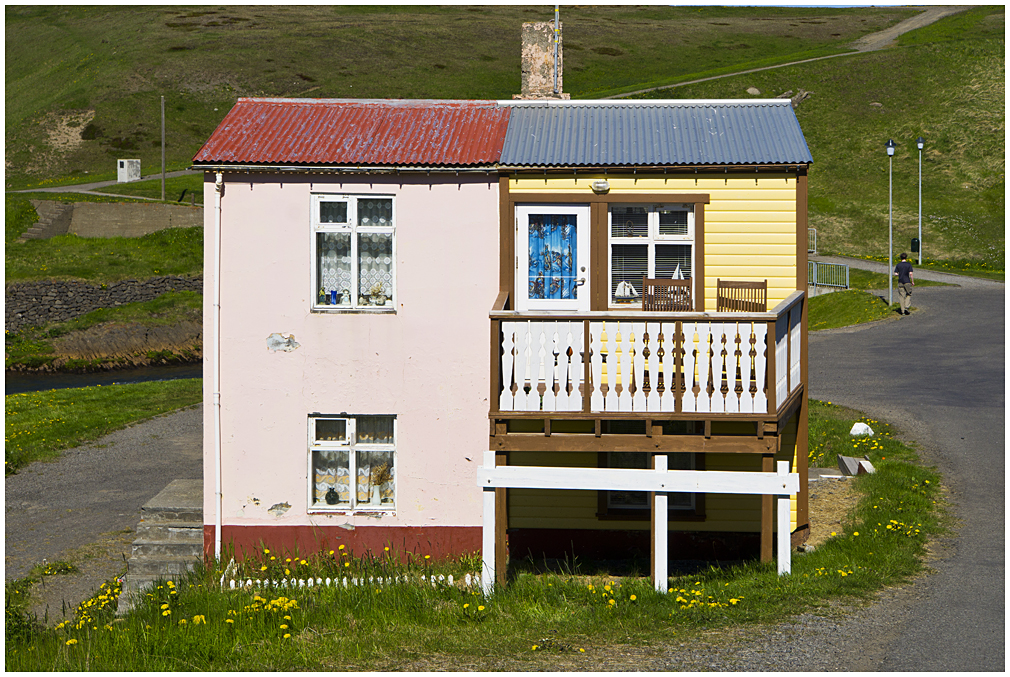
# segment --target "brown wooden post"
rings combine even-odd
[[[769,562],[773,560],[773,541],[774,503],[772,495],[761,495],[761,502],[760,562]],[[762,472],[774,472],[774,454],[762,454]]]
[[[499,412],[501,389],[500,384],[501,354],[501,343],[500,320],[491,320],[490,374],[490,400],[489,402],[491,415]]]

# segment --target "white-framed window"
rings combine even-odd
[[[352,195],[318,194],[312,196],[312,309],[318,311],[337,310],[394,311],[396,307],[395,260],[395,199],[388,195]]]
[[[646,511],[650,509],[649,493],[642,491],[607,491],[607,512],[616,513],[622,511]],[[641,469],[650,468],[650,454],[633,452],[608,453],[608,467]],[[668,498],[668,510],[673,511],[694,511],[696,506],[694,493],[669,493]],[[691,453],[668,453],[668,470],[695,470],[695,455]]]
[[[611,306],[641,304],[642,278],[669,279],[690,279],[692,275],[694,246],[694,214],[692,205],[650,205],[612,204],[608,212],[609,248],[609,301]]]
[[[310,415],[308,419],[309,467],[309,508],[313,511],[393,511],[396,506],[396,478],[395,467],[396,445],[396,417],[387,415],[332,416],[324,415]]]

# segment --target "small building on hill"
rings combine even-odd
[[[770,472],[780,459],[801,476],[790,527],[796,540],[805,537],[807,523],[806,176],[811,157],[788,100],[702,101],[500,101],[240,99],[193,160],[206,173],[205,526],[207,552],[222,542],[241,553],[261,546],[311,552],[344,544],[359,553],[390,547],[444,558],[481,549],[483,499],[477,471],[489,450],[498,466],[649,468],[660,455],[672,470]],[[513,556],[646,556],[655,523],[666,520],[672,558],[772,558],[772,496],[692,493],[670,494],[667,515],[655,515],[647,492],[517,488],[496,490],[496,541]]]

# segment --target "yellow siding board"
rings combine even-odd
[[[706,283],[711,285],[711,289],[715,290],[715,278],[730,279],[745,279],[749,278],[758,280],[765,279],[795,277],[795,266],[790,267],[782,266],[763,267],[759,269],[749,266],[731,266],[710,264],[706,255],[705,271]]]
[[[705,256],[706,270],[710,265],[714,268],[724,267],[737,269],[760,268],[760,272],[756,270],[751,275],[764,275],[766,270],[777,267],[794,269],[796,265],[791,265],[795,258],[783,254],[775,255],[761,255],[753,254],[712,252],[706,249]]]
[[[744,246],[757,246],[757,245],[790,247],[795,251],[795,231],[782,233],[774,232],[760,232],[750,229],[736,231],[725,229],[717,231],[705,231],[705,240],[706,252],[716,246],[728,244]]]
[[[709,213],[718,214],[726,212],[737,212],[741,213],[777,211],[786,214],[795,213],[795,200],[775,200],[771,199],[743,200],[734,195],[736,199],[714,200],[706,207],[706,217]]]
[[[705,230],[706,241],[708,236],[714,233],[748,233],[761,234],[765,233],[789,235],[795,238],[796,230],[795,221],[772,222],[760,223],[747,220],[719,222],[711,225],[706,217]]]
[[[757,227],[763,227],[767,224],[791,224],[795,230],[796,216],[795,212],[778,211],[722,211],[706,208],[705,213],[706,230],[710,224],[735,223],[752,223]]]

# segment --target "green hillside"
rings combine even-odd
[[[895,252],[906,251],[918,231],[918,152],[915,142],[920,135],[926,140],[922,158],[923,238],[926,257],[941,259],[982,259],[989,268],[1003,269],[1004,254],[1005,56],[1003,8],[976,8],[905,35],[894,48],[716,80],[643,95],[654,98],[748,98],[748,87],[756,87],[765,96],[804,89],[812,94],[795,109],[814,159],[809,176],[810,226],[817,228],[820,251],[886,257],[888,232],[888,162],[885,145],[889,138],[898,144],[893,162],[893,216]]]
[[[183,169],[239,96],[425,98],[509,98],[520,90],[520,33],[522,21],[553,20],[551,7],[361,7],[298,6],[170,7],[7,6],[5,12],[7,188],[29,188],[70,178],[77,181],[113,178],[116,158],[140,158],[146,174],[160,167],[160,95],[166,96],[168,166]],[[624,7],[564,7],[563,12],[565,50],[564,89],[578,99],[686,80],[705,72],[723,72],[821,54],[843,52],[853,40],[915,14],[907,9],[796,9]]]
[[[12,189],[114,178],[114,160],[140,157],[146,174],[160,167],[160,95],[167,100],[169,169],[184,168],[239,95],[330,97],[509,98],[520,89],[520,23],[554,18],[550,7],[114,7],[19,7],[6,8],[6,184]],[[652,98],[746,98],[755,86],[764,98],[802,89],[812,93],[796,110],[815,160],[810,173],[810,226],[817,228],[820,251],[879,257],[887,253],[887,138],[899,143],[893,166],[895,251],[905,250],[918,225],[916,136],[927,139],[923,162],[924,241],[926,256],[1002,270],[1004,258],[1005,49],[1004,8],[981,6],[904,35],[894,47],[652,92]],[[562,11],[565,44],[564,89],[575,98],[594,98],[823,55],[846,53],[854,40],[916,14],[903,8],[564,7]]]

